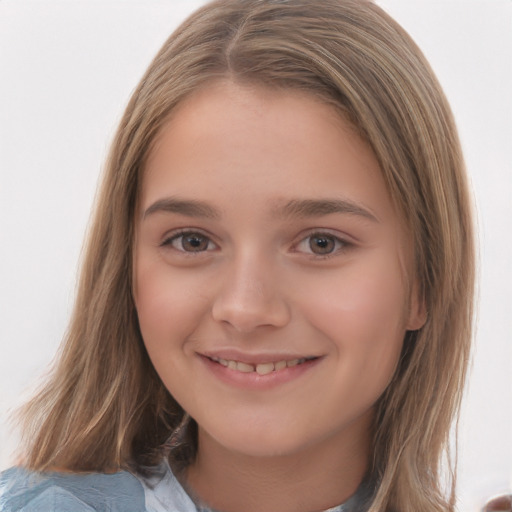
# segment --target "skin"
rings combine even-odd
[[[373,153],[333,108],[304,93],[243,86],[224,80],[194,93],[178,107],[158,137],[147,161],[139,204],[134,255],[134,296],[143,338],[153,364],[169,391],[199,424],[199,453],[184,478],[195,495],[222,511],[315,511],[338,505],[355,492],[368,466],[374,405],[393,377],[406,331],[421,328],[425,311],[407,285],[404,276],[411,263],[409,244],[402,223],[392,205]],[[312,357],[307,363],[265,375],[248,374],[220,365],[218,357],[252,364]]]

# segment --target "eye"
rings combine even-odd
[[[164,247],[169,246],[181,252],[194,253],[209,251],[214,249],[215,245],[208,236],[207,236],[199,232],[188,231],[190,232],[181,232],[166,239],[164,241],[161,245]]]
[[[297,251],[312,254],[318,256],[328,256],[347,248],[351,244],[329,233],[312,233],[312,234],[300,241],[297,247]]]

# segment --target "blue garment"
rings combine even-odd
[[[123,471],[112,474],[92,473],[87,474],[67,473],[40,473],[30,472],[20,468],[12,468],[0,474],[0,512],[7,512],[168,512],[196,512],[200,511],[175,478],[167,464],[163,464],[156,469],[152,477],[145,478]]]
[[[12,468],[0,474],[0,512],[211,512],[207,507],[195,504],[174,476],[168,464],[165,462],[156,468],[152,476],[148,478],[137,476],[125,471],[110,474],[92,473],[88,474],[66,473],[35,473],[19,468]],[[324,512],[365,512],[370,494],[370,486],[363,484],[352,498],[345,503]]]
[[[0,512],[41,512],[46,511],[65,512],[142,512],[146,510],[143,487],[137,478],[125,471],[112,474],[79,474],[51,473],[41,474],[28,472],[19,468],[11,468],[0,475]]]

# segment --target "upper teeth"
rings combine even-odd
[[[285,360],[274,362],[269,362],[254,364],[250,364],[238,361],[212,357],[211,359],[230,369],[246,373],[256,372],[260,375],[265,375],[288,367],[292,367],[305,362],[305,358],[289,360]]]

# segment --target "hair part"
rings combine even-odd
[[[176,464],[186,465],[195,457],[196,437],[193,428],[177,441],[171,437],[186,414],[161,383],[144,348],[132,296],[132,251],[138,195],[147,156],[162,126],[169,121],[174,108],[192,93],[218,79],[228,79],[243,85],[300,90],[332,105],[353,125],[373,150],[393,201],[412,239],[415,281],[429,317],[423,327],[405,336],[402,356],[392,382],[378,401],[370,472],[379,484],[370,512],[398,510],[454,511],[454,477],[447,497],[441,482],[441,461],[448,448],[450,427],[458,411],[468,363],[471,338],[474,273],[474,255],[471,207],[462,154],[451,110],[428,63],[406,32],[370,0],[218,0],[198,10],[168,39],[147,70],[129,102],[113,142],[88,237],[74,311],[59,361],[45,387],[24,409],[26,464],[31,469],[63,468],[74,471],[113,471],[121,467],[140,472],[160,461],[167,448]]]

